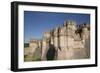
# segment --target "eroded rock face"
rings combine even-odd
[[[41,60],[63,60],[78,59],[83,59],[90,58],[90,25],[88,24],[83,24],[79,26],[76,26],[76,23],[72,21],[65,21],[63,26],[58,27],[48,32],[45,32],[42,40],[35,40],[34,38],[33,42],[30,42],[29,48],[27,51],[25,48],[25,56],[26,54],[31,58],[33,58],[34,53],[36,52],[37,48],[41,51],[37,53],[40,53]]]

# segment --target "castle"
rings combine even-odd
[[[90,58],[90,26],[89,24],[85,24],[77,25],[76,22],[68,20],[69,21],[65,21],[63,25],[55,28],[53,30],[46,32],[44,32],[43,37],[41,40],[35,39],[30,40],[29,47],[26,49],[25,49],[24,53],[25,51],[24,55],[27,56],[26,59],[26,61],[32,61],[34,57],[34,55],[38,55],[40,58],[40,60],[64,60],[79,59],[83,59]]]

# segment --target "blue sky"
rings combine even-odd
[[[43,32],[48,31],[58,26],[64,25],[63,24],[65,20],[71,20],[76,21],[77,25],[79,25],[83,23],[87,23],[90,24],[90,14],[86,14],[72,13],[60,13],[56,12],[58,13],[54,12],[43,12],[29,11],[24,11],[24,41],[27,42],[31,39],[33,38],[40,39],[42,38],[43,34]]]

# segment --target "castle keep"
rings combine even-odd
[[[41,60],[63,60],[78,59],[83,59],[90,58],[90,26],[89,24],[85,24],[77,25],[76,22],[72,21],[65,21],[63,25],[55,28],[53,30],[46,32],[44,32],[43,37],[41,40],[34,39],[30,40],[29,47],[25,48],[24,55],[25,57],[26,55],[25,60],[26,61],[32,61],[34,57],[34,56],[38,56],[40,59]]]

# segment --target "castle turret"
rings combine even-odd
[[[31,39],[29,44],[29,48],[25,49],[25,54],[26,56],[25,61],[33,61],[33,56],[34,56],[37,49],[38,47],[39,49],[38,40],[34,39]]]
[[[82,31],[81,36],[82,40],[88,39],[88,38],[90,35],[90,29],[89,24],[82,24],[85,26],[82,27]]]
[[[55,27],[54,34],[54,45],[57,49],[59,46],[59,39],[58,34],[59,36],[58,30],[59,32],[59,27],[57,27],[56,29]]]
[[[55,59],[57,59],[58,55],[59,43],[60,45],[59,36],[59,27],[56,27],[54,31],[54,35],[53,33],[54,37],[54,44],[56,52],[55,53]]]
[[[50,39],[51,33],[49,32],[44,32],[43,37],[43,38]]]
[[[54,44],[54,28],[51,32],[50,43],[50,44]]]
[[[66,52],[67,42],[66,33],[67,31],[65,26],[61,26],[59,29],[59,42],[58,40],[59,44],[58,47],[59,45],[57,52],[58,50],[58,55],[57,56],[58,58],[56,59],[61,60],[66,59]]]
[[[65,26],[61,26],[59,29],[59,38],[60,42],[59,40],[60,44],[59,43],[60,47],[61,48],[67,47],[66,46],[67,42],[66,44],[67,41],[66,36],[67,32],[67,28]]]
[[[71,48],[73,44],[75,35],[75,32],[77,28],[76,27],[76,23],[73,21],[67,21],[66,26],[67,24],[66,28],[67,26],[67,33],[66,31],[67,35],[66,37],[67,39],[68,44],[67,42],[67,48]]]
[[[39,48],[38,40],[34,39],[31,39],[29,45],[29,46],[31,50],[30,52],[34,54],[35,50],[38,48]]]
[[[72,21],[69,21],[66,23],[67,27],[67,34],[68,36],[72,36],[73,37],[75,33],[76,28],[77,30],[76,26],[76,22]]]
[[[63,26],[61,27],[60,28],[59,34],[60,46],[61,50],[58,50],[58,59],[71,59],[73,55],[73,49],[72,51],[73,47],[74,41],[75,32],[77,28],[76,27],[76,23],[73,21],[65,21]]]
[[[42,53],[41,60],[46,60],[46,55],[50,45],[49,42],[50,44],[49,39],[43,38],[42,43]]]
[[[51,36],[50,32],[45,32],[43,36],[42,45],[42,54],[41,58],[42,60],[46,60],[46,55],[50,45],[50,36]]]

